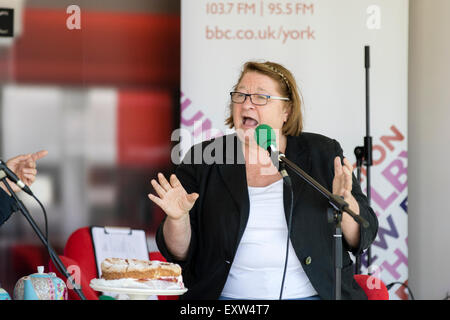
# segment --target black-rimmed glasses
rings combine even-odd
[[[231,100],[233,103],[237,103],[240,104],[244,103],[247,97],[250,97],[250,101],[255,105],[260,106],[266,105],[268,103],[269,99],[290,101],[289,100],[291,99],[284,97],[273,96],[262,94],[248,94],[240,92],[230,92]]]

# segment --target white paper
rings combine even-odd
[[[137,259],[144,260],[149,260],[149,256],[146,239],[145,230],[134,230],[126,228],[96,227],[92,227],[92,238],[94,247],[99,278],[101,278],[101,264],[104,259],[109,258]]]

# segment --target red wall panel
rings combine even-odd
[[[170,166],[171,138],[173,120],[173,105],[172,98],[169,92],[165,91],[123,91],[119,92],[117,135],[118,165],[130,167],[136,166],[145,167],[155,167],[157,168]]]
[[[17,82],[46,83],[55,83],[79,85],[149,85],[179,87],[180,67],[180,15],[174,15],[108,12],[97,12],[81,11],[81,30],[69,30],[66,26],[66,19],[70,16],[63,10],[25,9],[24,14],[24,28],[22,36],[16,40],[13,50],[13,73],[10,77]]]

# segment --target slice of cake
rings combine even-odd
[[[126,278],[156,280],[176,280],[181,274],[181,268],[178,264],[168,263],[169,262],[153,261],[132,259],[108,258],[101,263],[102,278],[108,280],[112,280]]]
[[[102,261],[101,266],[102,275],[100,279],[91,279],[91,285],[113,288],[135,288],[159,290],[174,290],[185,289],[181,273],[181,267],[177,264],[165,262],[133,259],[112,258],[108,258]]]

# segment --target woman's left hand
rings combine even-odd
[[[355,214],[359,215],[359,204],[353,196],[351,192],[352,188],[352,174],[353,168],[349,161],[344,157],[344,165],[342,165],[340,157],[335,157],[334,162],[335,176],[333,180],[333,194],[344,197],[344,199],[349,205],[349,209],[353,211]],[[350,215],[344,213],[342,216],[342,232],[345,239],[352,248],[357,248],[360,241],[360,235],[359,226]]]
[[[352,189],[352,174],[353,168],[347,158],[344,158],[344,166],[341,162],[341,159],[338,155],[334,160],[334,167],[335,175],[333,180],[332,187],[333,194],[344,197],[344,200],[349,204],[349,208],[356,214],[359,214],[359,207],[358,203],[351,193]]]

